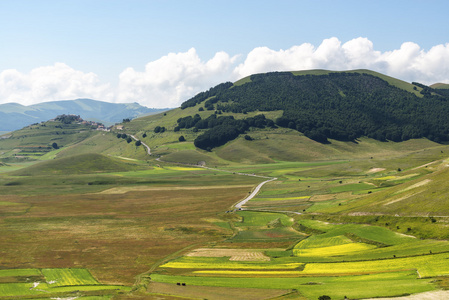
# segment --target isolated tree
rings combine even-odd
[[[178,138],[179,142],[187,141],[186,140],[184,136],[183,136],[181,136]]]
[[[250,135],[246,135],[244,136],[245,140],[252,141],[253,140],[252,137],[248,136]]]
[[[147,134],[145,132],[142,136],[143,138],[147,137]]]
[[[319,296],[318,299],[319,300],[331,300],[331,297],[326,295],[321,295],[323,296]]]
[[[126,143],[131,143],[132,142],[132,138],[130,137],[128,137],[126,141],[128,142]]]
[[[136,146],[140,146],[142,144],[140,140],[137,140],[135,143]]]
[[[53,144],[52,142],[52,148],[57,149],[59,149],[59,147],[55,141]]]

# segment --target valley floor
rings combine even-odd
[[[105,166],[113,165],[121,171],[61,173],[59,168],[69,165],[78,170],[86,167],[86,156],[79,156],[1,174],[0,231],[2,246],[0,250],[0,299],[48,295],[54,297],[67,296],[76,291],[76,297],[105,299],[126,297],[135,298],[174,299],[178,297],[218,299],[315,299],[326,294],[333,299],[363,299],[416,294],[407,299],[446,296],[449,285],[449,244],[448,240],[449,208],[447,201],[448,160],[444,153],[449,150],[449,146],[438,146],[422,150],[393,151],[379,157],[336,159],[302,162],[281,161],[257,164],[232,163],[210,168],[170,163],[159,160],[139,160],[113,156],[97,158]]]

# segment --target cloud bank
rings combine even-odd
[[[245,56],[231,56],[224,52],[219,52],[207,61],[201,59],[194,48],[185,52],[171,53],[147,64],[142,72],[129,67],[120,73],[118,86],[100,82],[98,75],[76,70],[62,63],[56,63],[52,66],[47,66],[34,69],[27,73],[22,73],[12,69],[0,71],[0,103],[15,102],[27,105],[45,101],[80,98],[84,97],[113,102],[136,102],[149,107],[176,107],[197,93],[225,81],[234,81],[252,74],[273,71],[282,71],[316,69],[342,70],[361,69],[371,69],[409,82],[414,81],[429,84],[440,82],[449,83],[449,43],[437,45],[426,51],[414,42],[404,42],[399,49],[383,52],[375,50],[373,44],[369,39],[360,37],[343,43],[337,38],[326,39],[317,47],[307,42],[284,50],[275,50],[264,47],[255,48]]]
[[[85,73],[76,70],[62,63],[56,63],[52,66],[39,67],[26,74],[18,72],[17,70],[10,69],[0,72],[0,103],[16,102],[24,105],[28,105],[46,101],[59,100],[68,100],[78,98],[91,98],[104,99],[106,102],[112,100],[114,96],[111,92],[110,85],[100,83],[96,74],[92,73]]]

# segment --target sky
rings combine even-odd
[[[148,107],[157,108],[176,107],[196,94],[225,81],[233,82],[250,74],[274,71],[325,69],[338,71],[366,68],[410,82],[415,81],[426,84],[441,82],[449,83],[449,1],[445,0],[278,0],[274,1],[250,0],[0,0],[0,104],[14,102],[26,105],[49,101],[84,98],[121,103],[136,102]]]

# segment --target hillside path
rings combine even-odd
[[[141,140],[141,144],[147,149],[148,155],[151,155],[151,150],[149,146],[143,142]],[[135,141],[139,141],[138,140],[134,135],[130,135],[132,139],[133,138]]]

